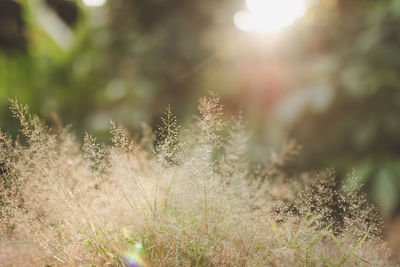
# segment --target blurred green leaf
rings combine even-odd
[[[398,192],[399,188],[395,180],[396,178],[389,169],[383,169],[378,172],[377,177],[374,182],[373,191],[373,195],[377,204],[380,208],[383,214],[387,216],[393,213],[399,200]]]

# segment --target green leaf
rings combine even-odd
[[[398,195],[398,191],[394,175],[388,168],[385,168],[380,170],[374,182],[373,191],[373,195],[376,202],[379,207],[384,215],[391,215],[394,211],[398,202],[399,197]]]
[[[357,250],[361,247],[368,235],[370,231],[370,229],[368,229],[368,230],[364,236],[361,239],[355,246],[351,251],[350,253],[346,255],[346,254],[342,257],[341,262],[337,265],[338,267],[343,265]]]
[[[343,248],[342,247],[341,242],[337,239],[335,235],[331,234],[329,234],[329,236],[336,244],[339,249]]]

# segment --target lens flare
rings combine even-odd
[[[135,245],[131,247],[128,251],[123,254],[123,259],[128,266],[133,267],[149,267],[151,266],[146,260],[144,251],[143,247],[140,243],[136,243]]]
[[[295,20],[304,15],[307,8],[305,0],[247,0],[246,2],[247,10],[241,10],[234,15],[234,23],[240,30],[252,32],[257,32],[266,34],[275,32],[292,24]]]

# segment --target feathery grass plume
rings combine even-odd
[[[199,100],[199,114],[187,129],[180,129],[172,112],[168,107],[154,145],[154,134],[146,127],[144,139],[134,143],[124,129],[111,124],[112,146],[99,144],[87,133],[82,147],[67,130],[53,131],[42,123],[38,118],[30,115],[27,107],[12,101],[11,109],[21,123],[21,138],[14,141],[1,131],[0,138],[1,181],[0,186],[0,250],[11,253],[0,253],[0,262],[5,265],[104,266],[126,266],[125,253],[135,244],[140,244],[146,263],[152,266],[292,266],[388,266],[388,250],[379,235],[380,223],[374,209],[357,190],[339,191],[331,181],[335,173],[306,174],[296,177],[276,178],[279,169],[290,151],[285,151],[264,168],[254,172],[246,156],[247,136],[242,118],[230,125],[223,120],[222,106],[214,94]],[[212,156],[218,149],[223,156]],[[224,130],[228,131],[227,136],[221,136]]]
[[[126,129],[121,126],[117,126],[113,121],[111,121],[111,125],[110,132],[112,137],[111,140],[114,148],[122,153],[134,153],[137,147],[132,139]]]
[[[248,160],[247,156],[248,150],[247,144],[250,138],[248,133],[246,132],[244,119],[242,113],[240,112],[237,117],[232,118],[230,126],[228,131],[229,135],[224,146],[225,153],[224,158],[224,163],[229,166],[234,168],[230,170],[224,170],[228,172],[224,174],[230,179],[236,175],[243,175],[243,177],[239,177],[239,179],[245,179],[248,175],[248,168],[247,164]]]
[[[157,128],[156,133],[157,137],[155,147],[155,153],[164,160],[171,163],[177,162],[177,157],[179,147],[178,146],[178,138],[180,126],[178,125],[176,117],[172,112],[170,106],[168,106],[164,114],[164,115],[161,119],[162,124]]]
[[[216,149],[220,148],[223,143],[223,138],[221,134],[220,134],[226,125],[222,118],[223,114],[223,107],[218,97],[214,93],[210,92],[208,97],[204,97],[200,98],[199,102],[198,109],[200,116],[196,116],[196,121],[194,126],[197,133],[192,133],[197,139],[201,148],[203,148],[208,156],[211,156],[212,152]]]

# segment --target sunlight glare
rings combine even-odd
[[[83,0],[83,3],[87,6],[92,6],[96,7],[101,6],[105,4],[107,0]]]
[[[305,0],[247,0],[246,5],[248,10],[241,10],[234,15],[234,22],[237,28],[244,31],[255,32],[266,34],[275,32],[290,25],[298,18],[305,14],[306,8]]]

